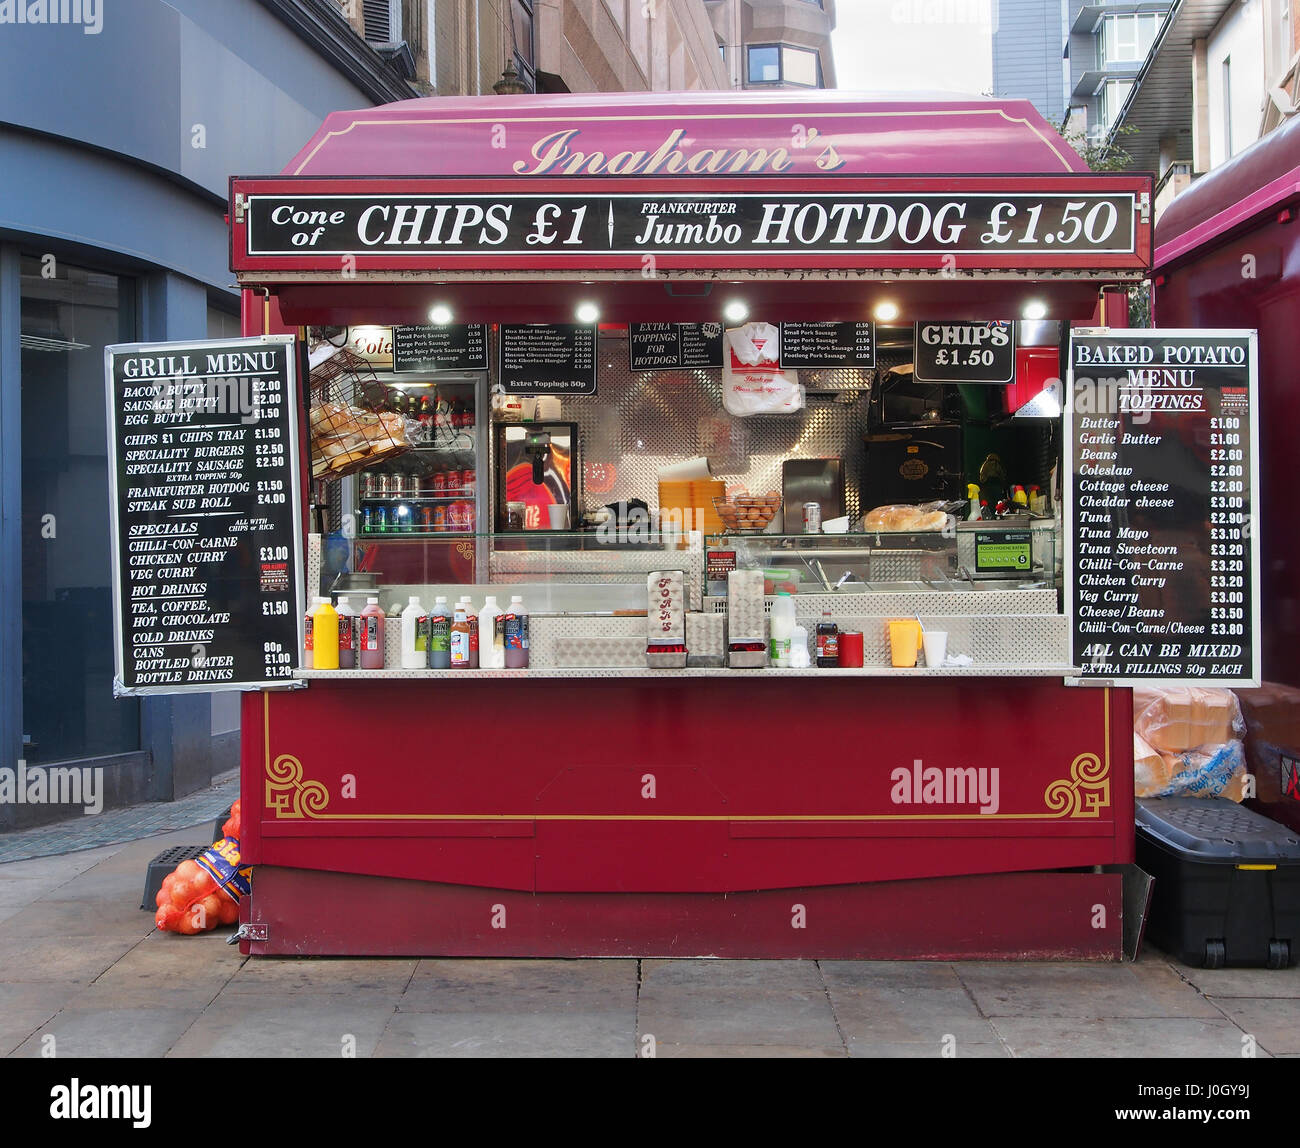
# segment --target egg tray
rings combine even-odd
[[[724,533],[734,535],[756,535],[765,533],[781,512],[782,500],[778,494],[770,493],[766,495],[743,495],[714,500],[714,508],[722,523]],[[748,518],[754,520],[746,525],[742,520]]]

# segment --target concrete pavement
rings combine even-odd
[[[157,933],[139,903],[147,860],[167,846],[205,841],[209,823],[194,828],[74,853],[0,864],[0,1054],[35,1057],[51,1047],[60,1056],[534,1057],[594,1056],[773,1057],[1011,1057],[1242,1057],[1244,1041],[1253,1040],[1258,1056],[1300,1056],[1300,970],[1192,970],[1150,950],[1136,963],[1106,965],[816,961],[345,959],[246,959],[224,941],[230,928],[194,938]]]

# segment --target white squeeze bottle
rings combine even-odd
[[[770,618],[769,664],[778,667],[789,667],[793,633],[795,624],[795,602],[788,592],[781,591],[771,605]]]
[[[497,621],[502,613],[495,596],[487,596],[478,617],[479,633],[479,664],[482,669],[500,669],[505,668],[503,635],[498,630]]]
[[[407,607],[402,610],[400,622],[401,630],[401,668],[428,668],[427,650],[417,649],[418,620],[424,612],[419,600],[418,596],[410,596]]]

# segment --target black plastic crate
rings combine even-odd
[[[141,909],[153,912],[157,909],[156,898],[163,881],[182,861],[197,858],[209,847],[210,842],[193,845],[176,846],[163,850],[148,863],[142,900]]]
[[[1137,800],[1136,860],[1139,866],[1156,879],[1146,933],[1153,943],[1189,965],[1214,968],[1227,965],[1284,968],[1295,962],[1300,944],[1300,834],[1224,798],[1163,798]]]

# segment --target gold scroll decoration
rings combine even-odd
[[[329,805],[330,796],[324,784],[316,780],[302,781],[303,767],[296,757],[287,754],[277,756],[272,763],[268,763],[265,787],[265,804],[268,811],[272,811],[277,819],[301,819],[314,817]]]
[[[456,546],[456,551],[460,557],[467,561],[472,561],[474,557],[474,548],[472,543],[467,541],[459,541]]]
[[[1101,809],[1110,805],[1109,765],[1093,753],[1084,753],[1076,757],[1071,765],[1069,778],[1055,780],[1046,787],[1044,797],[1047,807],[1059,817],[1082,818],[1099,818]]]

